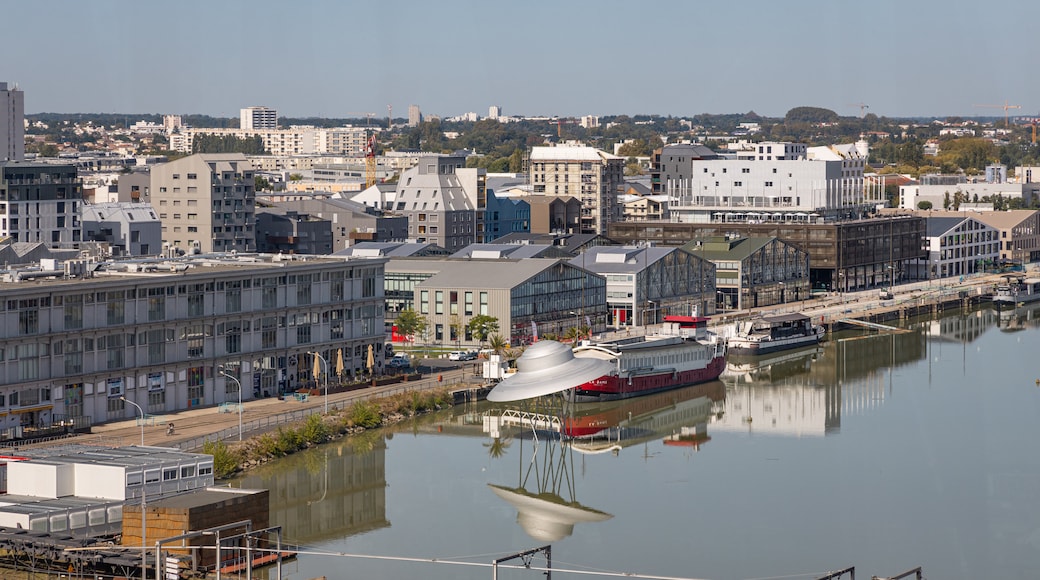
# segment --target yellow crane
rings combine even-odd
[[[1005,128],[1010,128],[1009,122],[1008,109],[1019,109],[1022,107],[1019,105],[1010,105],[1006,100],[1003,105],[983,104],[975,104],[972,106],[979,107],[996,108],[1000,108],[1004,110],[1005,114]]]
[[[366,119],[367,136],[365,150],[365,189],[371,187],[376,181],[376,176],[377,162],[375,154],[376,142],[376,132],[372,130],[370,126],[371,120],[376,114],[372,112],[347,112],[346,115],[364,115]]]

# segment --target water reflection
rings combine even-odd
[[[1010,308],[1003,309],[997,312],[998,322],[998,327],[1001,331],[1008,332],[1015,332],[1040,326],[1040,304],[1033,303]]]
[[[521,436],[518,457],[520,462],[517,486],[487,484],[494,494],[517,509],[517,522],[531,538],[541,542],[554,542],[571,535],[576,524],[598,522],[611,519],[613,515],[582,505],[576,497],[573,450],[563,444],[559,437],[552,437],[540,440]],[[523,449],[525,440],[530,450],[528,454]]]
[[[390,526],[386,516],[386,443],[383,435],[367,433],[356,442],[330,444],[290,456],[254,470],[231,483],[235,487],[270,489],[271,525],[280,525],[291,534],[295,542],[307,544],[353,535]],[[365,448],[359,452],[353,443],[359,443]]]

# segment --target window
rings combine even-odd
[[[36,334],[39,330],[39,310],[23,310],[19,312],[19,334],[25,335],[28,334]]]
[[[435,291],[434,310],[435,314],[444,314],[444,292],[439,290]]]

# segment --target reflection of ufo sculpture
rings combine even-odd
[[[575,524],[580,523],[605,521],[611,519],[613,515],[573,503],[567,503],[559,495],[547,494],[532,495],[523,488],[510,488],[489,484],[495,494],[509,503],[518,510],[517,521],[529,536],[537,541],[552,542],[557,541],[572,534]]]
[[[494,402],[506,402],[534,398],[571,389],[610,373],[615,368],[610,362],[591,358],[575,358],[571,348],[558,342],[550,340],[542,340],[527,348],[517,361],[517,372],[497,384],[487,395],[487,400]]]

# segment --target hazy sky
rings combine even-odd
[[[868,112],[888,116],[1003,115],[1003,110],[974,104],[1021,104],[1010,114],[1040,115],[1040,79],[1035,64],[1040,51],[1040,1],[882,0],[847,1],[747,0],[617,2],[610,0],[524,0],[510,3],[481,0],[276,1],[272,0],[88,0],[7,0],[1,9],[0,81],[16,82],[25,93],[25,112],[199,113],[231,117],[248,105],[266,105],[287,116],[348,117],[371,112],[384,119],[390,103],[395,117],[406,117],[408,104],[418,104],[426,115],[487,114],[489,105],[500,105],[506,114],[529,115],[744,113],[780,116],[795,106],[820,106],[848,116],[859,114],[858,102],[869,105]]]

